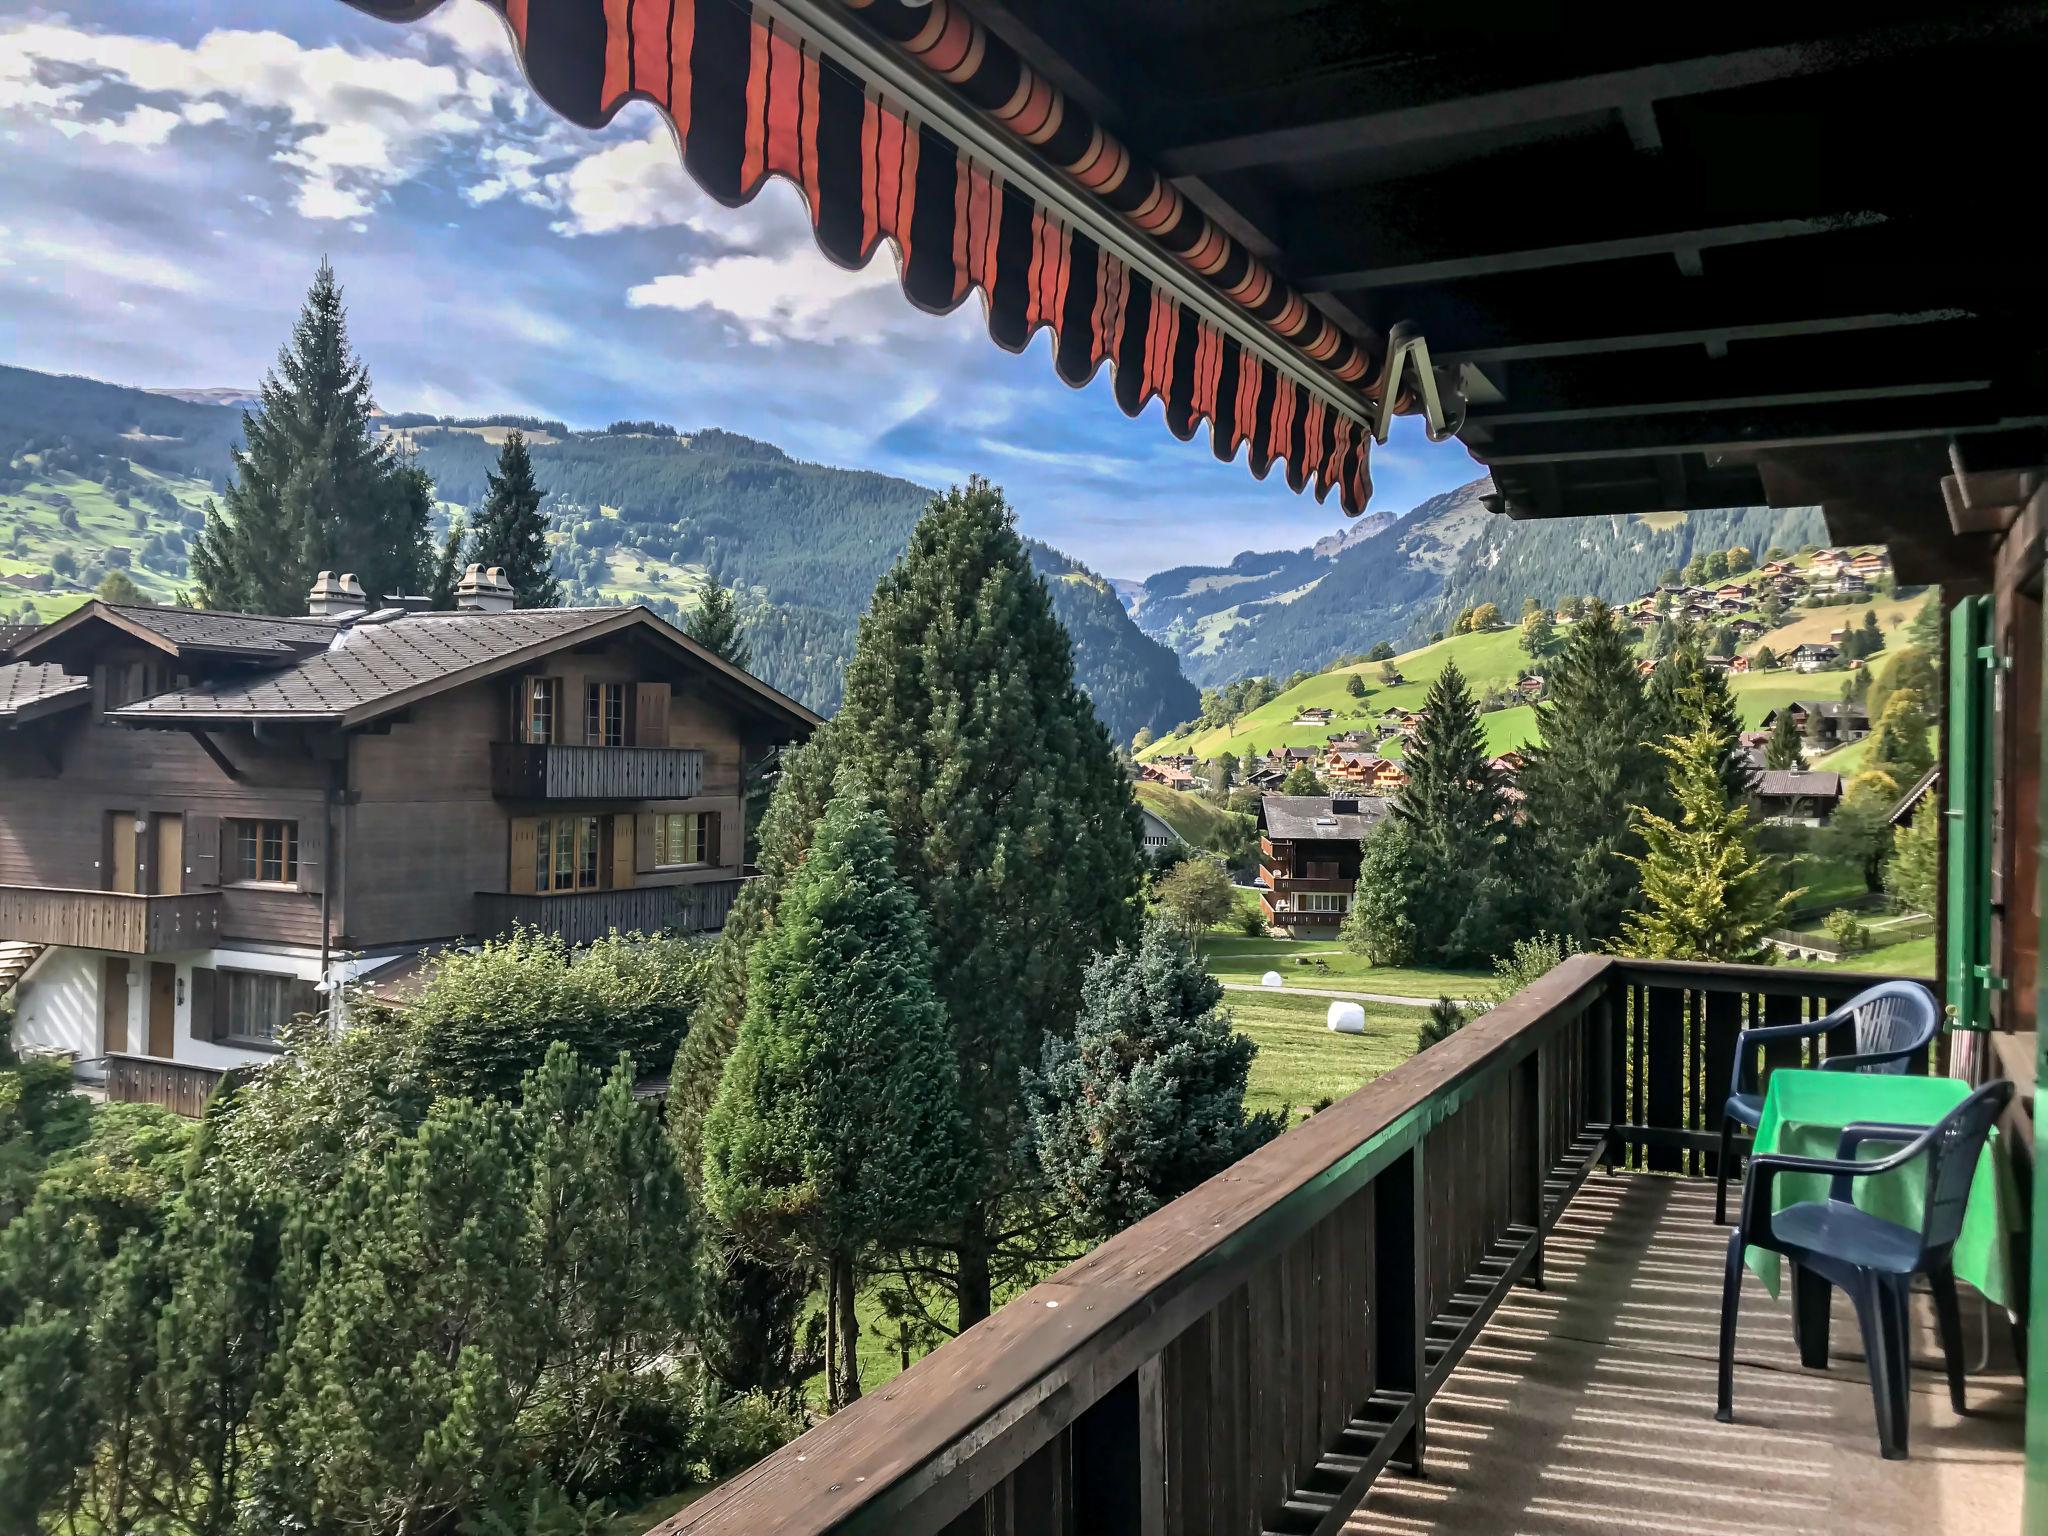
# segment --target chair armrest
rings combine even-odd
[[[1740,1094],[1757,1091],[1753,1070],[1756,1047],[1780,1041],[1811,1038],[1824,1033],[1838,1021],[1830,1017],[1809,1022],[1746,1029],[1740,1032],[1735,1045],[1731,1094]]]
[[[1919,1055],[1926,1047],[1922,1044],[1892,1050],[1843,1055],[1826,1058],[1820,1064],[1821,1070],[1852,1071],[1896,1061],[1909,1060]]]
[[[1865,1162],[1856,1155],[1865,1141],[1891,1142],[1906,1148],[1922,1139],[1930,1129],[1924,1125],[1908,1125],[1873,1122],[1855,1122],[1843,1128],[1837,1145],[1836,1160],[1854,1164],[1857,1168],[1878,1166],[1879,1161],[1890,1163],[1890,1159]],[[1854,1174],[1837,1173],[1831,1180],[1829,1195],[1831,1200],[1848,1201],[1854,1200],[1850,1182]]]

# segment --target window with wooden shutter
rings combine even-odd
[[[635,884],[636,860],[636,817],[630,814],[618,814],[610,817],[610,887],[614,889],[629,889]]]
[[[620,747],[627,744],[627,692],[625,683],[592,683],[587,686],[585,734],[586,745]]]
[[[191,815],[186,818],[184,845],[185,872],[183,888],[189,892],[219,885],[219,857],[222,822],[215,816]]]
[[[634,689],[634,744],[644,746],[665,746],[669,745],[668,718],[670,691],[668,683],[638,683]]]
[[[559,680],[551,677],[529,677],[522,686],[521,707],[522,739],[529,744],[555,744],[561,739],[560,700]]]

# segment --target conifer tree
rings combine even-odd
[[[1765,747],[1765,767],[1774,770],[1803,770],[1806,766],[1803,749],[1803,741],[1789,707],[1781,707],[1778,711],[1771,735]]]
[[[851,786],[832,800],[807,858],[782,891],[775,924],[749,954],[746,1015],[704,1128],[704,1191],[709,1209],[758,1253],[797,1255],[826,1271],[830,1397],[835,1408],[859,1397],[856,1268],[876,1244],[930,1240],[947,1228],[969,1183],[957,1078],[944,1010],[932,986],[930,944],[914,898],[897,876],[888,824]]]
[[[1391,808],[1420,860],[1419,877],[1407,891],[1408,919],[1418,957],[1453,964],[1488,959],[1507,941],[1516,901],[1503,787],[1484,750],[1484,734],[1474,700],[1457,664],[1448,660],[1426,697],[1423,718],[1404,762],[1408,777]]]
[[[1754,790],[1754,772],[1742,748],[1740,718],[1723,672],[1706,666],[1695,637],[1687,637],[1659,663],[1644,693],[1652,740],[1688,733],[1698,722],[1687,699],[1697,692],[1718,740],[1717,771],[1728,798],[1739,803]]]
[[[1081,1013],[1073,1036],[1047,1039],[1041,1072],[1027,1084],[1038,1155],[1054,1196],[1079,1236],[1095,1241],[1121,1230],[1221,1170],[1283,1129],[1276,1115],[1245,1116],[1243,1096],[1256,1044],[1235,1030],[1221,1003],[1224,989],[1206,971],[1189,941],[1167,920],[1154,919],[1135,952],[1123,947],[1090,963],[1083,980]]]
[[[277,615],[303,612],[308,590],[319,569],[352,570],[373,598],[421,589],[430,573],[431,481],[372,432],[370,375],[349,345],[342,294],[331,265],[323,260],[277,368],[262,381],[257,410],[243,414],[243,446],[234,453],[234,476],[220,504],[207,503],[204,527],[192,544],[191,567],[203,605]]]
[[[1584,945],[1611,939],[1637,891],[1637,871],[1626,855],[1641,853],[1641,843],[1631,827],[1631,806],[1649,802],[1661,784],[1661,767],[1649,735],[1644,693],[1630,641],[1612,609],[1598,601],[1589,604],[1547,679],[1547,700],[1537,706],[1541,743],[1526,750],[1516,786],[1525,793],[1524,817],[1532,852],[1528,867],[1545,892],[1546,921]]]
[[[493,471],[486,471],[486,494],[469,536],[468,563],[500,568],[514,590],[518,608],[559,607],[562,597],[547,538],[551,518],[540,509],[546,492],[538,485],[523,434],[515,428],[508,433]]]
[[[742,634],[742,623],[737,603],[731,590],[712,580],[706,586],[697,606],[682,627],[689,637],[734,666],[745,669],[751,664],[751,651]]]
[[[1642,874],[1642,903],[1625,921],[1619,945],[1624,952],[1648,958],[1757,963],[1768,954],[1763,938],[1780,923],[1799,891],[1780,893],[1774,871],[1755,845],[1747,804],[1729,794],[1722,773],[1722,733],[1706,690],[1695,683],[1680,697],[1679,706],[1690,725],[1658,749],[1670,765],[1671,795],[1680,810],[1676,822],[1644,806],[1636,809],[1636,824],[1647,850],[1636,862]]]
[[[1039,1180],[1025,1130],[1021,1076],[1040,1062],[1044,1035],[1074,1017],[1085,960],[1135,935],[1141,872],[1138,818],[1129,782],[1093,709],[1074,681],[1071,648],[998,489],[978,479],[933,500],[862,620],[840,711],[807,749],[820,759],[809,780],[847,768],[870,794],[895,833],[896,864],[932,925],[933,977],[951,1028],[976,1169],[975,1193],[952,1236],[959,1323],[966,1327],[989,1314],[998,1237]],[[762,832],[762,909],[772,924],[780,870],[798,863],[810,824],[772,808]],[[787,770],[776,801],[793,791]]]

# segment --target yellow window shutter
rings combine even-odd
[[[508,891],[515,894],[532,894],[536,892],[537,818],[516,818],[511,821]]]
[[[622,813],[611,816],[612,848],[611,886],[615,889],[631,888],[635,883],[635,873],[638,867],[636,855],[636,816]]]

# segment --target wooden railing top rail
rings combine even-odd
[[[202,902],[216,899],[218,892],[210,890],[194,892],[121,892],[94,888],[0,883],[0,895],[44,895],[54,897],[89,897],[105,899],[109,901],[170,903],[182,901]]]
[[[1521,1062],[1547,1035],[1608,994],[1620,961],[1580,954],[1434,1048],[1407,1061],[1095,1249],[871,1393],[655,1529],[666,1535],[794,1536],[798,1533],[933,1530],[1024,1460],[1336,1206],[1361,1188],[1471,1094]]]
[[[1761,966],[1704,962],[1618,958],[1613,961],[1616,978],[1625,983],[1670,985],[1705,991],[1724,991],[1767,996],[1810,996],[1820,993],[1841,993],[1844,997],[1882,983],[1908,978],[1933,987],[1933,978],[1831,970],[1820,972],[1793,967]]]

